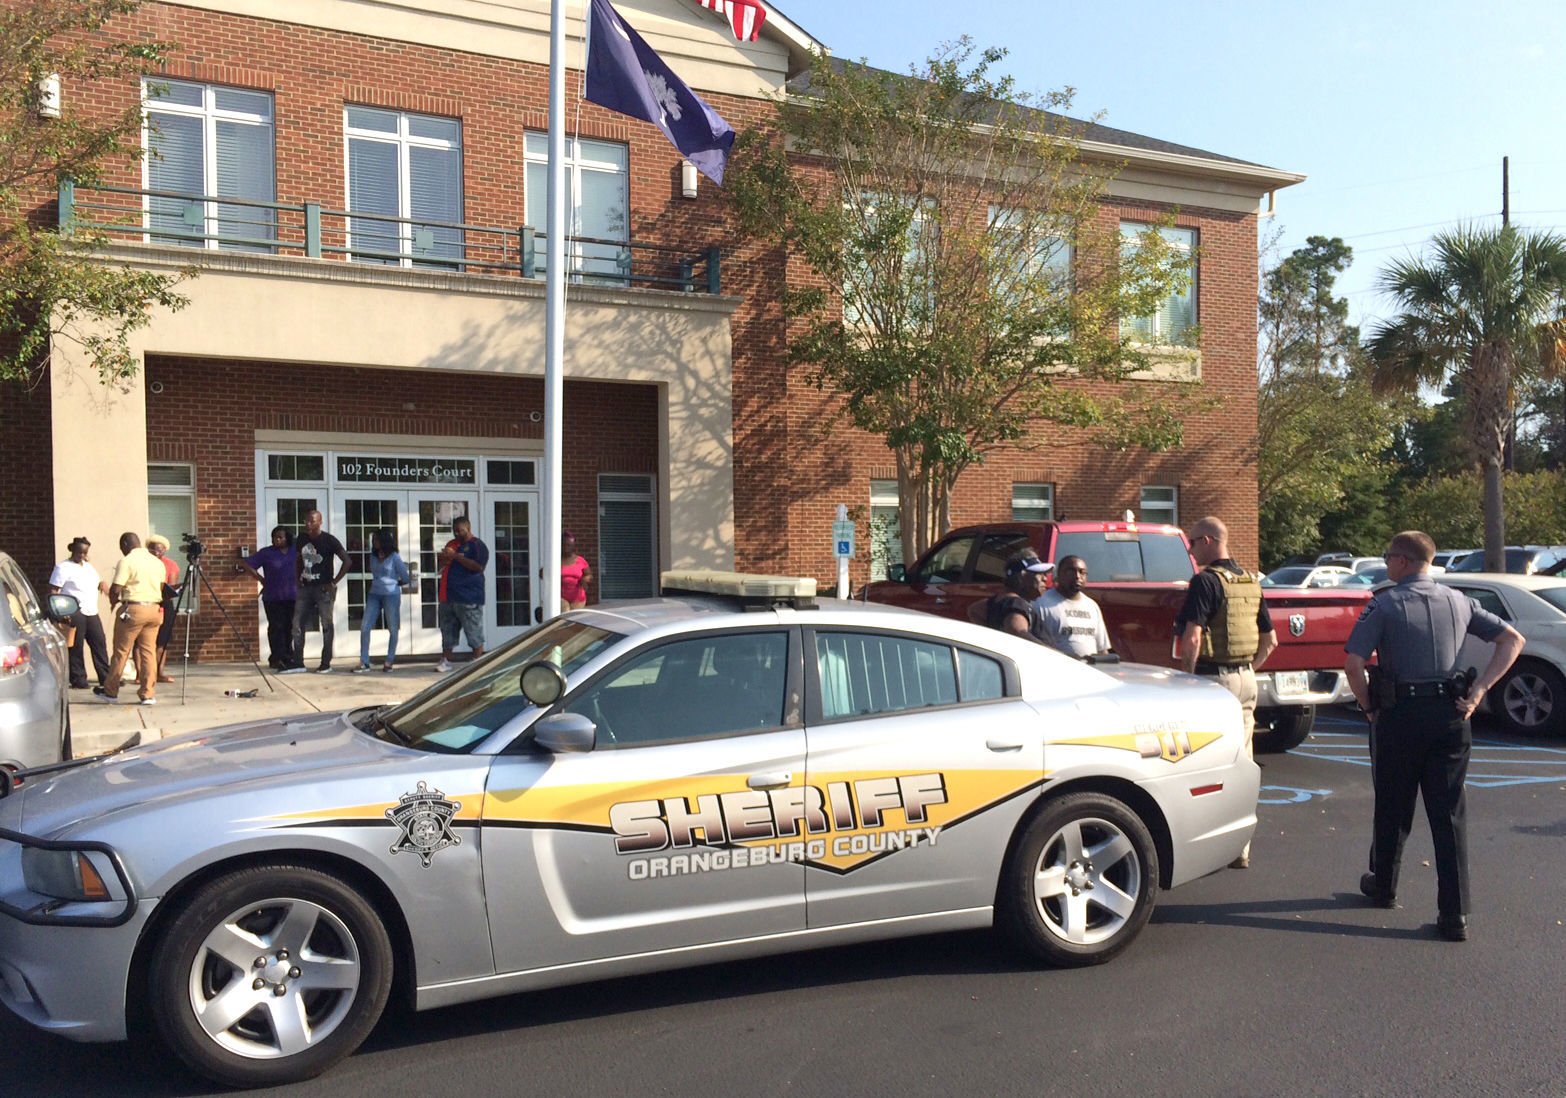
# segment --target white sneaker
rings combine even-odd
[[[156,697],[152,698],[140,699],[139,704],[143,706],[151,706],[156,705]]]
[[[299,674],[306,673],[308,669],[303,666],[290,666],[277,673],[282,675]]]
[[[434,669],[436,673],[446,673],[452,671],[452,665],[446,659],[442,658],[436,665]]]
[[[366,662],[355,667],[351,671],[351,673],[356,674],[366,672],[371,670],[371,665]]]

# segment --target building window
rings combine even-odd
[[[170,541],[170,555],[181,565],[182,581],[188,564],[179,552],[183,534],[197,535],[194,466],[187,464],[148,464],[148,495],[149,533],[163,536]],[[184,597],[182,608],[191,612],[196,612],[198,591],[192,586]]]
[[[1192,266],[1190,282],[1182,292],[1170,294],[1151,316],[1121,320],[1121,334],[1141,343],[1160,345],[1179,345],[1186,342],[1197,321],[1197,300],[1196,269]],[[1189,263],[1196,249],[1196,231],[1191,229],[1160,227],[1156,230],[1177,254],[1183,254]],[[1154,228],[1146,223],[1124,222],[1121,227],[1124,246],[1127,251],[1134,250],[1137,236]]]
[[[849,262],[853,265],[845,272],[842,293],[843,324],[850,329],[870,328],[880,302],[899,301],[892,311],[907,313],[920,297],[927,309],[933,305],[935,292],[933,284],[940,229],[936,201],[926,197],[913,204],[912,199],[874,192],[864,194],[857,206],[845,202],[845,214],[863,219],[867,226],[859,235],[866,240],[873,239],[881,231],[892,232],[891,225],[880,231],[878,222],[890,215],[909,217],[902,255],[896,256],[889,251],[869,253],[863,250]]]
[[[294,481],[318,483],[325,480],[323,455],[268,454],[268,480],[273,481]]]
[[[275,202],[275,169],[273,107],[271,94],[150,77],[142,82],[146,114],[143,175],[147,191],[175,193],[145,200],[149,239],[155,243],[197,247],[268,251],[276,237],[275,211],[267,205],[249,205],[220,199],[266,204]]]
[[[870,580],[875,581],[886,579],[890,565],[904,563],[901,538],[900,503],[896,479],[871,479],[870,487]]]
[[[1018,265],[1018,275],[1043,281],[1043,287],[1051,291],[1069,291],[1072,277],[1072,249],[1068,241],[1038,231],[1037,220],[1030,220],[1024,211],[991,205],[988,213],[991,232],[999,236],[1011,237],[1001,246],[1008,250],[1016,250],[1021,261]],[[1021,239],[1022,234],[1033,230],[1035,238],[1031,243]]]
[[[527,486],[535,484],[536,472],[536,464],[531,460],[489,459],[486,463],[486,481],[489,486]]]
[[[630,250],[625,246],[629,239],[628,147],[621,143],[584,139],[566,139],[566,233],[566,253],[569,276],[580,281],[625,284],[632,274]],[[543,236],[547,228],[548,135],[529,131],[524,138],[526,221],[540,237],[534,270],[539,278],[545,275]]]
[[[1053,504],[1053,483],[1013,483],[1012,515],[1013,521],[1048,521],[1054,519]]]
[[[1179,524],[1178,505],[1178,486],[1142,486],[1138,518],[1139,522],[1175,525]]]
[[[653,477],[646,475],[604,474],[599,476],[599,533],[597,578],[600,599],[651,597],[657,593],[657,564]]]
[[[462,258],[464,238],[460,225],[463,215],[461,124],[458,120],[350,105],[345,110],[348,199],[350,245],[354,261],[420,266],[452,267]]]

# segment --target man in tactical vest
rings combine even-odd
[[[1230,556],[1225,523],[1212,515],[1197,522],[1189,534],[1192,556],[1201,568],[1192,580],[1175,625],[1179,663],[1183,670],[1213,678],[1238,698],[1243,712],[1246,754],[1251,755],[1257,691],[1254,669],[1264,662],[1277,643],[1258,577],[1243,570]],[[1249,843],[1230,867],[1249,868]]]
[[[1357,701],[1373,720],[1374,838],[1372,872],[1361,877],[1360,890],[1375,907],[1395,908],[1401,854],[1412,825],[1415,800],[1422,790],[1433,841],[1438,882],[1438,934],[1450,941],[1466,940],[1469,903],[1464,787],[1472,740],[1469,718],[1484,696],[1506,673],[1525,644],[1519,632],[1457,591],[1434,582],[1428,574],[1436,545],[1423,531],[1404,531],[1393,537],[1385,556],[1391,587],[1379,593],[1364,609],[1346,645],[1345,673]],[[1468,635],[1495,644],[1483,672],[1458,667],[1461,646]],[[1366,666],[1374,653],[1380,664],[1375,670]]]

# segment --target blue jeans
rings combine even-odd
[[[370,658],[371,630],[376,627],[384,610],[387,630],[389,634],[385,658],[385,664],[392,664],[395,660],[400,621],[401,594],[367,592],[361,628],[361,664],[369,664]]]

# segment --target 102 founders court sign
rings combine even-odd
[[[337,459],[337,481],[342,482],[369,482],[385,484],[435,485],[475,485],[477,481],[477,465],[473,459],[339,455]]]

